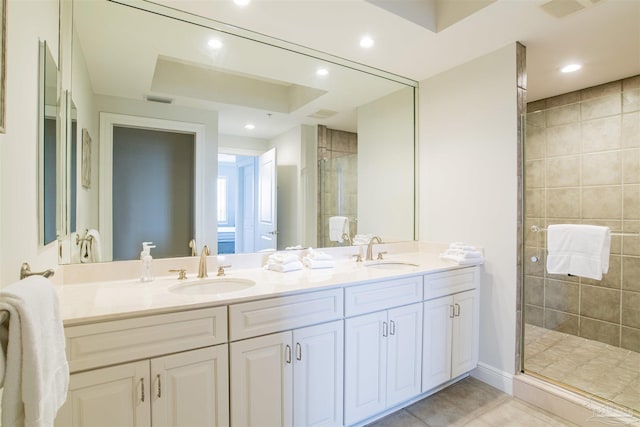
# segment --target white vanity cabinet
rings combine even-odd
[[[345,309],[347,316],[354,313],[359,315],[345,319],[345,424],[349,425],[368,418],[420,394],[421,390],[422,316],[422,276],[412,277],[347,288],[345,290]],[[388,309],[367,314],[360,313],[373,308],[377,309],[384,308]],[[410,303],[409,305],[393,306]]]
[[[343,302],[342,289],[329,290],[234,305],[230,306],[230,331],[232,337],[244,337],[267,332],[267,334],[230,343],[231,374],[231,425],[235,427],[292,426],[342,426],[343,412],[343,359],[344,331],[342,318]],[[296,329],[277,332],[292,327]]]
[[[67,400],[59,412],[54,425],[60,427],[133,426],[172,426],[203,425],[220,427],[229,426],[228,373],[228,352],[227,337],[226,307],[206,309],[75,326],[65,328],[68,357],[71,373]]]
[[[478,271],[472,267],[451,272],[435,274],[425,278],[425,294],[436,296],[449,292],[455,293],[437,297],[424,302],[423,357],[422,391],[425,392],[434,388],[475,368],[478,360],[479,328]]]

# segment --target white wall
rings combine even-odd
[[[58,0],[9,0],[7,7],[6,100],[6,133],[0,135],[0,286],[6,285],[18,279],[21,262],[27,261],[35,271],[53,267],[57,264],[57,246],[55,242],[45,247],[40,247],[38,233],[37,161],[38,125],[38,58],[39,40],[46,40],[57,62],[58,52]]]
[[[358,108],[358,233],[374,234],[379,236],[385,241],[414,240],[414,223],[413,219],[414,205],[414,137],[413,88],[407,87],[364,106]]]
[[[420,142],[419,147],[419,227],[421,240],[446,242],[463,241],[484,247],[486,258],[482,276],[481,300],[480,363],[509,377],[515,369],[517,249],[517,129],[516,43],[424,81],[420,82],[419,107]]]
[[[258,155],[266,152],[269,148],[268,140],[257,138],[223,134],[219,134],[218,139],[219,151],[229,154],[248,155]]]

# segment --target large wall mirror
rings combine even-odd
[[[71,263],[138,259],[143,241],[155,242],[154,257],[191,256],[190,240],[195,240],[197,251],[206,243],[214,253],[239,253],[298,247],[324,247],[347,244],[356,235],[380,235],[385,242],[415,239],[414,82],[324,54],[251,34],[206,18],[146,1],[73,0],[71,95],[75,111],[76,167],[69,173],[77,177],[71,207],[74,224],[70,225]],[[343,218],[347,233],[335,236],[336,218]]]

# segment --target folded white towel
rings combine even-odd
[[[481,255],[481,257],[466,258],[462,255],[448,254],[446,253],[440,254],[440,258],[446,260],[454,261],[459,265],[479,265],[484,263],[484,259]]]
[[[267,262],[272,263],[287,264],[300,261],[298,255],[291,253],[275,253],[270,255]]]
[[[600,280],[602,279],[602,274],[608,272],[609,265],[610,245],[611,237],[609,228],[600,226],[571,224],[550,225],[547,229],[547,244],[548,248],[547,265],[547,271],[551,274],[568,274]]]
[[[449,249],[468,251],[477,251],[477,250],[474,246],[468,245],[462,242],[454,242],[449,245]]]
[[[284,273],[286,272],[295,271],[303,269],[303,263],[299,261],[290,262],[285,264],[279,263],[267,263],[264,267],[265,270],[270,270]]]
[[[344,234],[349,234],[349,222],[347,217],[343,216],[333,216],[329,218],[329,240],[335,242],[342,243]]]
[[[69,377],[69,370],[65,353],[65,337],[56,293],[50,281],[40,276],[32,276],[0,289],[0,311],[9,312],[8,320],[0,326],[0,352],[6,352],[6,374],[4,378],[4,390],[2,398],[1,422],[2,426],[52,426],[58,410],[66,400]]]
[[[450,255],[462,258],[463,259],[482,258],[482,255],[483,256],[481,252],[476,250],[465,250],[453,249],[449,249],[443,254],[448,255]]]
[[[312,269],[331,268],[335,267],[335,261],[332,259],[317,259],[306,256],[303,259],[303,264],[307,267]]]
[[[357,234],[353,239],[353,245],[365,245],[369,243],[369,241],[375,236],[372,234]]]
[[[310,247],[307,252],[306,257],[311,259],[318,260],[332,260],[333,258],[332,256],[322,251],[314,250],[314,249]]]

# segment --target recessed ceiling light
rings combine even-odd
[[[256,126],[250,123],[245,125],[245,129],[249,130],[253,130],[255,127]]]
[[[250,2],[250,0],[233,0],[236,5],[241,6],[245,6],[249,4]]]
[[[574,64],[569,64],[561,68],[560,71],[563,73],[569,73],[577,71],[581,69],[582,67],[582,65],[581,64],[573,63]]]
[[[317,68],[316,74],[319,76],[327,76],[329,74],[329,70],[325,68],[319,68],[318,70]]]
[[[223,44],[221,40],[217,39],[210,39],[208,42],[208,46],[213,49],[218,49],[222,48]]]
[[[360,42],[360,46],[364,48],[371,48],[374,44],[374,40],[369,36],[365,36],[361,38]]]

